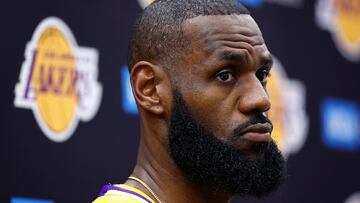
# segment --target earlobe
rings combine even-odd
[[[162,68],[149,62],[143,61],[139,61],[141,62],[136,63],[132,69],[130,76],[133,93],[139,107],[154,114],[160,115],[164,113],[164,109],[160,91],[164,88],[159,88],[160,85],[162,85],[164,74]]]

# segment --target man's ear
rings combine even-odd
[[[132,86],[134,96],[140,108],[142,108],[145,110],[157,115],[164,114],[165,107],[163,105],[167,103],[162,101],[163,97],[161,96],[167,93],[163,92],[170,88],[170,84],[164,84],[168,81],[166,72],[160,67],[156,65],[149,62],[144,61],[140,61],[135,64],[132,69],[130,75],[130,79]]]

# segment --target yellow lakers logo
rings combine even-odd
[[[73,54],[69,43],[62,33],[57,28],[48,28],[41,35],[37,45],[36,55],[34,58],[32,81],[36,97],[35,101],[40,114],[46,124],[52,131],[57,132],[63,131],[67,128],[74,117],[74,113],[76,109],[77,101],[76,83],[77,75]]]
[[[272,74],[269,79],[267,87],[268,87],[269,96],[272,104],[271,109],[269,112],[269,117],[271,120],[274,126],[272,134],[273,139],[275,140],[281,150],[283,151],[285,150],[285,146],[284,142],[285,138],[284,131],[285,133],[285,125],[284,127],[285,121],[285,113],[283,101],[283,96],[281,90],[281,89],[283,85],[281,84],[282,80],[280,76],[279,72],[276,67],[272,70]]]
[[[299,81],[288,79],[281,64],[276,59],[268,83],[268,91],[272,106],[269,112],[269,118],[272,120],[274,128],[272,134],[273,138],[285,156],[298,152],[304,144],[306,139],[308,127],[308,119],[305,112],[305,89],[303,84]]]
[[[97,62],[98,54],[96,50],[90,48],[78,47],[70,30],[59,18],[50,17],[41,22],[35,31],[32,40],[28,43],[25,53],[25,60],[22,66],[20,77],[20,82],[16,85],[15,92],[16,95],[14,103],[16,107],[32,109],[39,125],[43,132],[52,140],[58,142],[67,140],[75,130],[79,120],[88,120],[92,118],[97,110],[100,102],[101,92],[101,86],[96,82],[97,72]]]
[[[317,21],[321,27],[331,32],[337,46],[343,55],[348,59],[352,61],[356,62],[360,60],[360,0],[318,0],[316,9],[316,13]]]

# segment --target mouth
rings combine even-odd
[[[271,141],[271,139],[272,125],[269,123],[260,123],[252,125],[251,125],[240,132],[239,135],[241,137],[244,139],[254,142],[267,142]]]

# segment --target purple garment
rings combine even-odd
[[[123,192],[131,194],[136,196],[144,200],[149,203],[152,203],[152,201],[151,201],[147,198],[142,195],[130,190],[128,190],[124,188],[123,188],[110,184],[103,186],[98,196],[99,197],[103,196],[110,190],[114,190]]]

